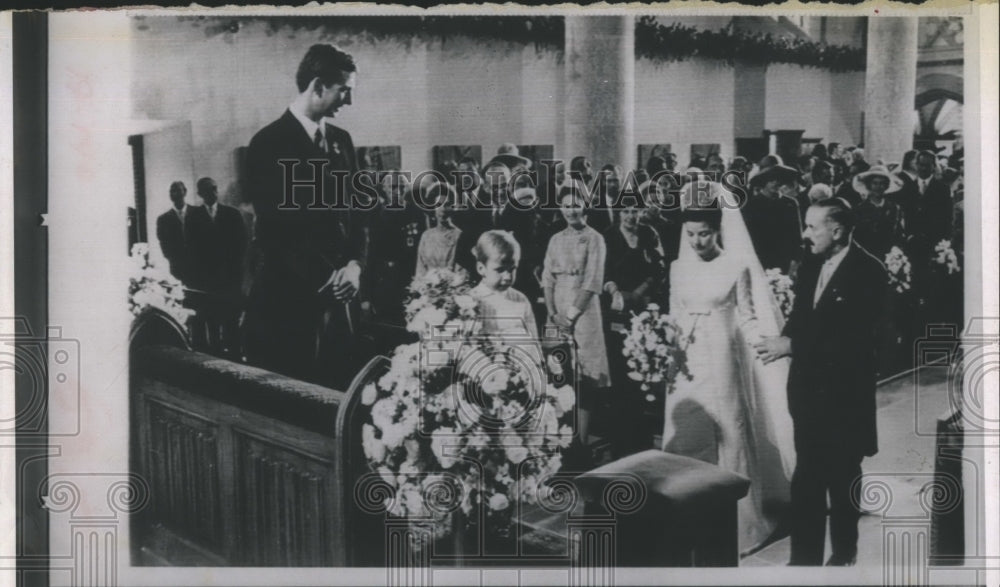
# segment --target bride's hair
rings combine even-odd
[[[681,222],[697,222],[704,223],[717,232],[721,230],[722,210],[717,206],[709,207],[690,207],[683,210],[681,214]]]

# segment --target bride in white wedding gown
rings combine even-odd
[[[738,503],[740,550],[745,553],[755,550],[772,536],[788,502],[790,481],[794,466],[793,430],[786,399],[788,359],[764,365],[749,346],[762,336],[779,335],[783,321],[754,250],[739,209],[714,206],[710,209],[686,208],[682,213],[682,228],[678,259],[671,265],[670,311],[684,331],[693,335],[686,353],[691,379],[679,376],[673,393],[666,398],[663,450],[709,462],[743,475],[751,480],[749,494]],[[710,184],[715,199],[729,196]]]

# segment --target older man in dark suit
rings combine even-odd
[[[886,292],[886,272],[880,262],[852,241],[853,211],[839,197],[812,204],[807,213],[803,235],[814,255],[806,260],[798,273],[793,311],[781,337],[766,338],[755,346],[760,357],[767,363],[789,354],[792,358],[788,383],[788,405],[793,420],[797,463],[791,487],[792,508],[791,565],[819,565],[823,563],[827,500],[829,494],[832,553],[827,566],[847,566],[855,563],[857,552],[861,460],[877,452],[876,412],[877,326]]]
[[[356,68],[352,57],[330,45],[314,45],[308,51],[295,74],[299,94],[281,117],[258,132],[250,142],[247,153],[248,185],[256,216],[256,237],[263,259],[251,291],[247,313],[247,352],[251,362],[285,374],[338,386],[346,385],[354,374],[350,359],[357,320],[356,301],[365,254],[364,228],[351,222],[350,179],[357,169],[353,142],[348,132],[323,120],[334,116],[341,107],[351,104]]]

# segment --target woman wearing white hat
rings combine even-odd
[[[899,191],[903,184],[902,180],[883,166],[875,166],[868,171],[857,175],[852,182],[853,189],[863,196],[863,201],[857,206],[856,215],[857,220],[854,232],[854,240],[878,258],[882,260],[892,247],[902,245],[905,241],[904,224],[902,214],[898,205],[885,195]]]

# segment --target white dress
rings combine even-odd
[[[760,325],[755,312],[750,270],[744,256],[723,252],[708,262],[695,255],[683,255],[671,265],[670,311],[684,332],[694,336],[686,350],[691,380],[679,375],[673,393],[666,398],[663,450],[705,461],[748,477],[752,481],[748,495],[738,503],[740,551],[751,550],[767,539],[776,527],[783,504],[787,504],[790,477],[791,425],[784,397],[785,380],[771,372],[762,378],[764,368],[750,346],[760,335]],[[775,419],[780,430],[775,434]]]

